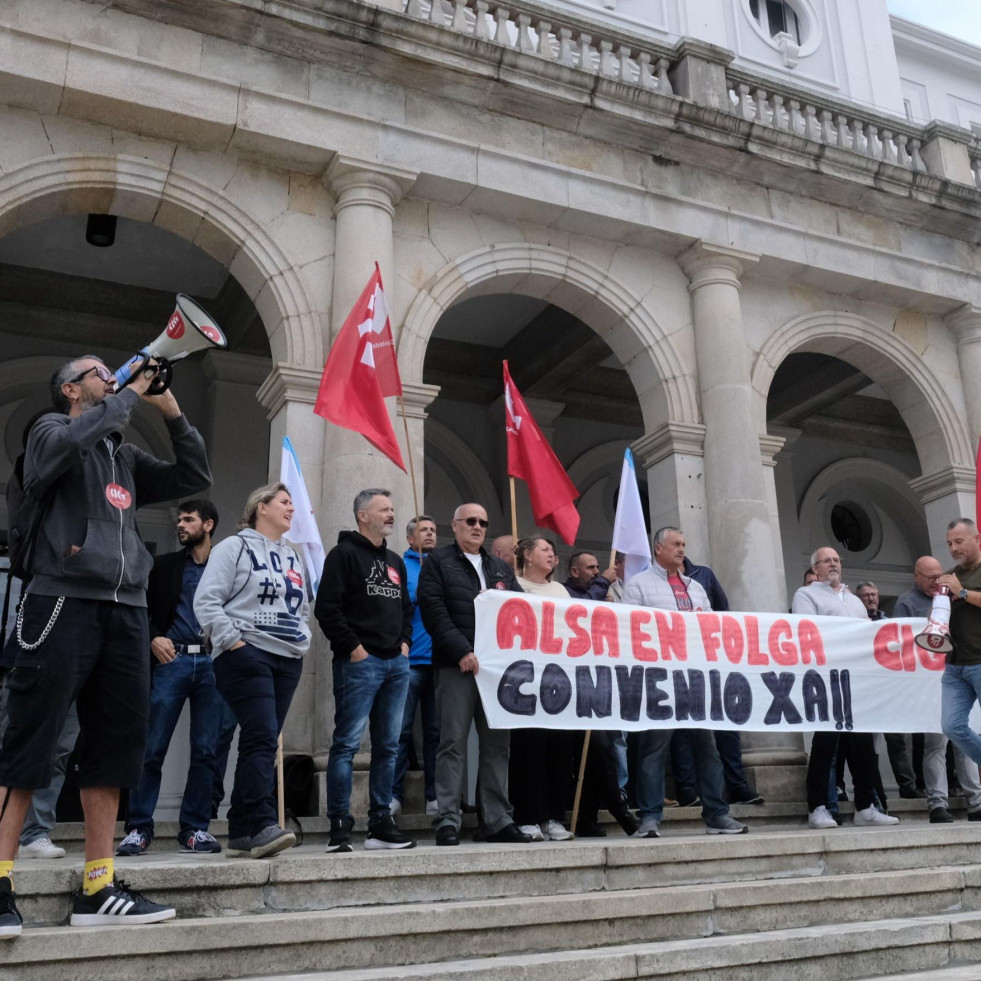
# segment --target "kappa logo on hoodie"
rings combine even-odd
[[[365,581],[366,592],[369,597],[379,597],[391,599],[401,599],[401,587],[399,583],[400,578],[396,570],[388,565],[383,559],[376,559],[373,563],[371,570]]]

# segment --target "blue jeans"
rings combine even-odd
[[[647,730],[639,733],[638,745],[636,798],[640,817],[661,821],[663,817],[665,765],[673,735],[673,730]],[[724,786],[722,765],[716,747],[713,732],[694,728],[690,733],[693,750],[696,787],[702,802],[702,817],[706,823],[729,813],[729,808],[723,797]]]
[[[276,655],[248,644],[223,653],[214,660],[214,671],[218,689],[240,723],[239,748],[228,819],[228,839],[240,839],[254,836],[267,827],[278,823],[275,781],[275,761],[279,736],[302,671],[302,659]],[[208,810],[211,806],[211,785],[209,771]]]
[[[180,654],[170,662],[156,664],[152,670],[148,737],[142,778],[138,787],[129,796],[126,830],[141,830],[152,838],[154,830],[153,814],[157,804],[160,787],[162,766],[185,701],[190,703],[190,762],[179,815],[180,835],[197,830],[207,830],[211,816],[212,790],[214,776],[215,744],[223,700],[217,690],[211,659],[208,654]]]
[[[946,664],[942,679],[941,724],[943,733],[967,756],[977,764],[981,764],[981,738],[969,725],[969,714],[981,695],[981,665],[958,665]]]
[[[436,800],[435,777],[435,764],[440,732],[435,700],[434,669],[428,665],[410,665],[408,685],[403,715],[393,786],[393,798],[404,801],[404,779],[408,768],[409,754],[417,706],[421,708],[422,724],[424,784],[426,802]]]
[[[333,685],[335,704],[335,725],[326,772],[327,814],[333,820],[346,817],[349,812],[354,757],[366,728],[370,723],[371,757],[369,776],[369,824],[389,814],[401,726],[409,679],[408,657],[399,656],[386,660],[371,655],[356,663],[339,659],[333,661]]]

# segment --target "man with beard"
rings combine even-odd
[[[143,855],[154,836],[153,814],[158,800],[163,763],[185,701],[190,704],[190,762],[180,809],[178,841],[181,850],[202,853],[221,852],[221,846],[208,831],[211,816],[216,737],[224,702],[217,690],[211,657],[193,609],[194,596],[211,552],[212,537],[218,522],[218,511],[209,500],[184,501],[178,508],[177,535],[183,549],[157,557],[148,581],[147,597],[152,659],[149,731],[142,780],[129,797],[126,826],[127,834],[117,849],[116,856]]]
[[[11,676],[9,723],[0,753],[0,832],[0,939],[20,936],[21,924],[13,889],[13,859],[32,791],[50,782],[54,745],[73,699],[80,719],[79,785],[85,820],[85,863],[82,888],[73,899],[70,923],[74,926],[146,924],[172,918],[176,910],[149,901],[115,878],[112,841],[121,787],[133,788],[140,779],[147,736],[149,678],[146,585],[153,561],[137,530],[135,512],[140,507],[201,492],[211,481],[203,439],[183,415],[171,390],[152,395],[148,390],[159,370],[153,361],[136,371],[130,385],[117,392],[114,376],[99,358],[87,355],[65,363],[50,379],[53,412],[35,422],[25,450],[23,489],[43,510],[29,565],[32,576],[15,631],[19,648]],[[161,413],[171,439],[175,463],[159,460],[120,437],[141,399]]]
[[[409,653],[413,635],[413,608],[408,589],[405,561],[386,545],[394,529],[395,513],[390,490],[370,488],[358,492],[353,508],[358,530],[340,532],[337,545],[328,553],[315,605],[316,619],[331,645],[335,722],[326,775],[327,810],[331,825],[327,853],[351,852],[350,834],[355,822],[349,810],[353,776],[353,760],[369,722],[371,739],[368,828],[365,849],[398,849],[415,847],[415,841],[398,830],[390,810],[403,714],[409,682]]]

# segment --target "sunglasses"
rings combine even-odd
[[[472,516],[462,519],[456,519],[464,522],[468,526],[472,528],[478,525],[485,530],[489,525],[489,520]]]
[[[113,378],[113,374],[105,367],[101,365],[97,365],[89,368],[84,371],[70,380],[70,383],[78,383],[88,374],[94,371],[102,382],[108,382]]]

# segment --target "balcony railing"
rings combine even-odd
[[[556,64],[608,78],[661,96],[685,99],[735,116],[752,125],[817,143],[914,174],[922,173],[981,188],[981,144],[968,132],[943,124],[918,126],[900,118],[821,95],[791,83],[766,79],[732,66],[730,51],[688,40],[671,45],[532,0],[503,4],[488,0],[405,0],[404,12],[411,18]],[[682,70],[685,61],[701,61],[701,65]]]

